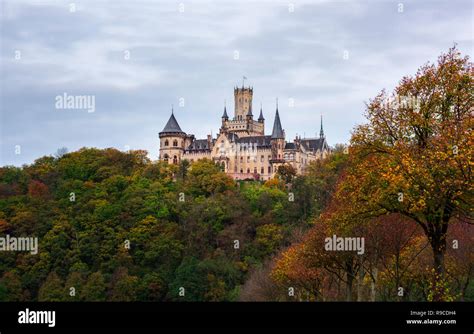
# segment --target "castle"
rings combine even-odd
[[[159,133],[160,143],[159,159],[170,163],[177,164],[184,159],[191,162],[206,158],[210,159],[220,164],[225,172],[235,179],[254,179],[267,180],[273,177],[279,166],[286,164],[292,165],[296,170],[298,174],[302,174],[310,162],[325,157],[330,151],[323,131],[322,116],[319,138],[302,138],[297,136],[292,142],[285,142],[285,132],[282,127],[277,104],[273,126],[271,135],[265,135],[265,121],[261,106],[258,120],[254,119],[252,104],[253,96],[253,88],[241,86],[242,88],[234,87],[234,117],[230,120],[225,106],[221,119],[222,123],[216,138],[208,135],[206,139],[196,139],[193,134],[188,134],[182,131],[172,111],[171,115],[163,130]]]

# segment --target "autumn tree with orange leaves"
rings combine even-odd
[[[439,57],[437,64],[427,64],[420,68],[414,77],[404,77],[391,96],[383,91],[367,104],[366,116],[369,122],[356,128],[351,139],[350,153],[352,160],[346,179],[337,196],[348,200],[354,216],[375,216],[386,213],[398,213],[415,221],[423,230],[432,248],[435,279],[442,279],[445,271],[446,236],[451,221],[455,218],[466,223],[473,223],[473,188],[472,177],[474,137],[472,132],[474,107],[473,98],[473,64],[454,47]],[[441,293],[432,300],[442,300]]]
[[[455,232],[464,226],[473,227],[473,192],[472,177],[474,137],[472,133],[474,108],[473,99],[473,64],[454,47],[440,56],[437,63],[423,65],[414,76],[404,77],[391,95],[383,91],[367,104],[366,116],[369,123],[354,128],[344,170],[340,173],[336,188],[322,214],[314,222],[314,227],[302,242],[294,245],[280,255],[275,264],[272,275],[274,281],[282,286],[296,285],[304,291],[309,291],[317,300],[354,300],[370,300],[383,299],[446,301],[464,297],[472,275],[472,258],[470,254],[473,229],[466,229],[464,235]],[[352,237],[361,236],[366,239],[365,252],[362,256],[349,252],[326,252],[322,241],[333,234]],[[457,249],[449,243],[461,243]],[[396,292],[401,289],[408,292],[400,295]],[[313,283],[306,281],[312,276]],[[449,289],[454,286],[456,293]],[[445,256],[449,259],[446,266]]]

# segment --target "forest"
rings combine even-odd
[[[0,251],[0,301],[474,301],[474,252],[473,201],[473,64],[453,47],[433,64],[427,63],[413,76],[404,77],[392,93],[382,92],[367,103],[365,114],[368,123],[355,127],[349,145],[336,145],[328,157],[310,164],[304,175],[298,175],[290,165],[280,167],[274,178],[265,182],[248,180],[235,182],[211,160],[183,161],[177,165],[149,160],[147,151],[85,148],[72,152],[60,150],[54,155],[39,158],[29,165],[0,167],[0,236],[38,237],[38,253]],[[364,238],[365,252],[325,250],[325,239],[336,236]]]

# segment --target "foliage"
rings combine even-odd
[[[144,151],[122,152],[112,149],[83,148],[75,152],[62,151],[54,157],[46,156],[20,168],[6,166],[0,169],[0,232],[14,236],[39,237],[39,251],[36,256],[27,252],[1,252],[0,257],[0,300],[86,301],[233,300],[239,297],[239,286],[245,282],[249,271],[290,242],[291,230],[302,221],[298,212],[286,209],[291,206],[285,187],[266,186],[258,182],[244,182],[240,187],[210,160],[200,160],[190,165],[183,163],[178,166],[149,162]],[[187,290],[184,297],[176,293],[182,285]],[[240,249],[233,248],[236,240],[240,243]]]
[[[318,197],[323,205],[322,215],[314,218],[314,226],[303,241],[294,245],[280,255],[272,273],[276,283],[282,285],[294,284],[314,299],[377,300],[414,300],[447,301],[465,299],[472,283],[472,250],[474,230],[472,226],[473,201],[472,159],[474,155],[473,118],[473,66],[467,57],[462,57],[455,47],[448,52],[440,56],[437,63],[424,65],[414,77],[404,77],[391,96],[383,91],[367,104],[367,124],[355,127],[349,149],[340,148],[347,157],[333,165],[323,162],[324,167],[313,165],[316,170],[310,170],[308,179],[315,183],[324,181],[329,188],[322,187]],[[364,237],[366,243],[364,255],[346,251],[326,252],[322,241],[333,235],[348,237]],[[319,172],[323,169],[339,168],[343,170],[338,173]],[[458,247],[449,244],[449,240],[464,243]],[[333,154],[334,162],[338,161],[337,154]],[[324,276],[317,276],[323,270]]]

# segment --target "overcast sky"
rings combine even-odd
[[[473,6],[470,0],[362,1],[109,1],[35,1],[1,0],[1,122],[0,165],[22,165],[44,155],[54,154],[59,147],[67,147],[70,152],[83,147],[147,149],[152,160],[158,157],[158,136],[169,117],[172,103],[182,130],[203,138],[212,131],[213,135],[218,131],[225,99],[231,118],[233,114],[233,87],[242,84],[242,75],[248,77],[246,83],[254,87],[254,115],[263,103],[267,135],[271,132],[275,110],[275,98],[279,98],[280,117],[288,140],[293,140],[296,134],[309,137],[319,133],[319,120],[322,113],[326,136],[330,145],[348,142],[352,127],[363,122],[364,103],[384,88],[392,90],[404,75],[412,74],[427,61],[434,61],[456,43],[463,54],[473,55]],[[72,96],[86,95],[95,97],[95,111],[56,109],[56,97],[65,93]],[[184,98],[184,106],[179,106],[180,98]]]

